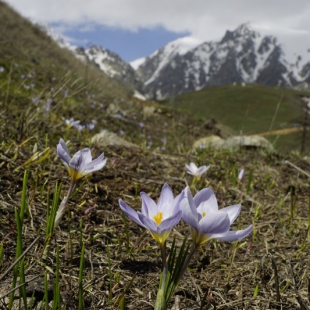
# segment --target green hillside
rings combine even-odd
[[[0,66],[4,68],[6,73],[11,72],[11,78],[14,79],[21,76],[26,76],[32,72],[36,73],[36,84],[37,92],[43,91],[48,85],[58,83],[62,78],[69,84],[76,83],[77,79],[82,80],[84,84],[99,87],[102,95],[112,97],[119,96],[126,97],[130,90],[123,85],[109,78],[98,69],[91,65],[83,63],[74,57],[70,51],[61,48],[37,26],[21,17],[6,4],[0,1],[0,19],[1,23],[0,34]]]
[[[273,129],[283,128],[296,125],[301,123],[303,119],[302,107],[300,97],[301,93],[293,90],[281,88],[277,88],[260,85],[248,85],[244,87],[228,85],[224,86],[208,88],[197,92],[188,93],[175,97],[175,107],[193,112],[201,117],[214,118],[220,122],[236,130],[236,132],[242,132],[245,134],[259,133]],[[272,128],[270,128],[274,115],[275,119]],[[278,111],[276,112],[278,104],[279,106]]]

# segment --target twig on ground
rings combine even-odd
[[[289,165],[297,170],[310,178],[310,174],[300,168],[294,164],[287,160],[285,160],[284,163]]]
[[[293,286],[296,296],[296,298],[300,306],[300,309],[303,310],[310,310],[310,309],[306,304],[302,297],[301,297],[297,288],[294,274],[293,267],[291,261],[289,261],[290,272],[291,274],[291,278]]]
[[[35,239],[34,240],[22,254],[19,258],[15,261],[14,262],[0,277],[0,282],[10,271],[10,270],[14,268],[14,267],[26,254],[33,246],[38,240],[40,237],[40,235]]]

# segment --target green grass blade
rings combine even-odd
[[[19,290],[20,294],[21,298],[22,297],[24,305],[24,309],[27,310],[28,308],[27,303],[27,299],[26,286],[24,285],[22,285]],[[23,258],[20,263],[20,283],[24,283],[26,282],[24,270],[25,265],[24,258]]]
[[[44,275],[44,295],[43,299],[45,303],[45,310],[49,310],[49,302],[48,289],[48,285],[47,272],[45,272]]]
[[[24,217],[26,206],[26,199],[27,185],[29,174],[29,170],[26,170],[24,173],[23,183],[22,192],[21,206],[20,213],[20,219],[23,224]]]
[[[85,247],[83,243],[82,248],[81,257],[80,261],[79,278],[79,310],[83,310],[83,279],[84,261],[84,255]]]

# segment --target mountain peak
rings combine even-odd
[[[239,38],[249,38],[249,37],[254,39],[260,36],[261,35],[257,32],[251,29],[250,25],[246,23],[244,24],[242,24],[239,26],[233,31],[227,30],[225,34],[220,43],[224,43],[229,41],[238,39]]]
[[[167,44],[166,47],[168,47],[176,51],[179,55],[183,55],[187,53],[190,50],[194,48],[203,43],[201,40],[191,36],[187,36],[185,37],[179,38]]]

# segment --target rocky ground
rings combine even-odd
[[[23,249],[27,248],[36,237],[41,236],[25,257],[27,280],[38,277],[27,285],[27,294],[35,299],[34,309],[44,309],[40,303],[44,293],[44,272],[48,275],[49,301],[53,298],[57,244],[60,258],[60,286],[62,305],[69,309],[78,309],[78,280],[81,249],[81,244],[85,244],[85,263],[83,275],[84,299],[83,309],[117,309],[120,299],[125,295],[126,309],[152,309],[156,298],[161,264],[159,249],[155,242],[145,230],[124,217],[118,205],[119,197],[138,211],[141,207],[140,191],[146,192],[156,201],[164,183],[168,183],[176,196],[189,184],[193,193],[202,188],[209,187],[215,191],[220,207],[241,203],[242,211],[233,228],[246,228],[250,223],[254,225],[253,233],[245,239],[234,244],[215,241],[207,243],[197,252],[173,297],[169,308],[179,309],[309,309],[310,279],[309,262],[309,182],[310,162],[298,155],[271,153],[258,149],[242,149],[238,151],[199,149],[192,151],[191,146],[198,138],[215,133],[220,134],[214,123],[198,120],[189,115],[156,105],[154,109],[144,109],[145,103],[120,101],[116,103],[108,101],[93,109],[68,110],[49,115],[36,111],[29,116],[27,109],[20,113],[3,106],[0,152],[1,177],[0,182],[0,238],[3,249],[0,271],[2,275],[15,260],[17,233],[13,210],[20,208],[22,180],[25,169],[30,171],[27,187],[27,206],[23,230]],[[71,154],[82,148],[90,145],[91,136],[104,128],[135,145],[110,145],[114,142],[91,145],[94,158],[103,152],[108,159],[106,166],[86,179],[78,191],[69,201],[70,210],[53,236],[50,254],[46,259],[42,259],[48,198],[52,200],[56,182],[62,182],[61,199],[66,195],[70,181],[66,171],[56,153],[56,145],[60,137],[66,137]],[[66,127],[59,115],[72,116],[85,122],[93,119],[97,121],[94,130],[84,129],[80,131]],[[191,161],[203,165],[212,165],[195,186],[191,175],[186,174],[185,165]],[[168,240],[168,248],[174,236],[178,243],[190,235],[188,226],[181,222],[172,233]],[[1,280],[0,295],[4,295],[11,287],[12,271]],[[46,149],[47,157],[41,161],[37,160],[41,155],[28,161],[37,151],[42,152]],[[242,181],[237,181],[237,173],[242,168],[246,169]],[[1,298],[0,303],[5,310],[7,299]]]

